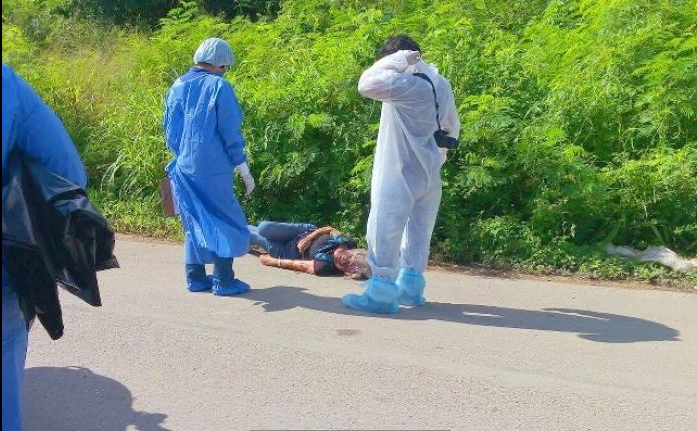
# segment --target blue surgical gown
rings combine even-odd
[[[2,69],[2,161],[3,183],[9,157],[15,149],[45,166],[52,171],[82,187],[86,186],[87,178],[78,154],[62,123],[52,110],[48,108],[26,82],[19,77],[11,68],[3,64]],[[21,429],[21,383],[26,355],[27,341],[27,327],[19,307],[16,294],[12,291],[5,265],[6,253],[3,249],[2,282],[2,431],[17,431]]]
[[[242,113],[231,84],[221,77],[200,68],[192,68],[188,73],[176,80],[167,94],[163,127],[168,147],[175,156],[166,168],[178,206],[186,238],[186,264],[214,263],[215,257],[228,258],[242,256],[249,251],[250,237],[244,212],[234,194],[233,168],[247,160],[244,151],[245,142],[241,132]]]

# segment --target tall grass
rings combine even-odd
[[[527,2],[450,0],[421,1],[287,0],[276,16],[258,19],[214,17],[203,12],[198,2],[182,2],[153,28],[89,20],[59,11],[55,4],[15,0],[3,3],[3,59],[31,81],[66,122],[88,167],[93,195],[121,230],[178,236],[177,223],[158,215],[157,185],[168,157],[160,129],[163,95],[173,80],[190,66],[192,52],[202,40],[213,35],[231,40],[239,62],[229,76],[243,105],[252,168],[260,188],[243,202],[250,219],[304,220],[332,224],[362,237],[369,204],[369,181],[380,106],[360,97],[356,90],[357,76],[372,62],[383,39],[397,32],[411,33],[424,48],[424,56],[452,80],[463,126],[461,149],[451,155],[444,169],[444,197],[432,247],[438,259],[558,271],[576,271],[610,277],[662,277],[657,267],[628,264],[604,257],[596,245],[608,241],[642,247],[661,243],[689,255],[697,252],[697,34],[697,8],[688,0],[532,0]]]

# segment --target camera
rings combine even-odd
[[[434,133],[435,141],[438,147],[447,149],[451,150],[455,150],[459,144],[458,140],[450,136],[443,130],[438,129]]]

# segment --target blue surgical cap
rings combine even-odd
[[[202,63],[206,63],[215,66],[232,66],[235,60],[233,52],[229,44],[224,40],[217,38],[210,38],[201,43],[194,55],[193,60],[195,64]]]

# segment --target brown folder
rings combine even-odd
[[[171,183],[169,178],[165,178],[160,181],[160,188],[162,203],[163,214],[166,216],[176,216],[178,213],[172,191]]]

